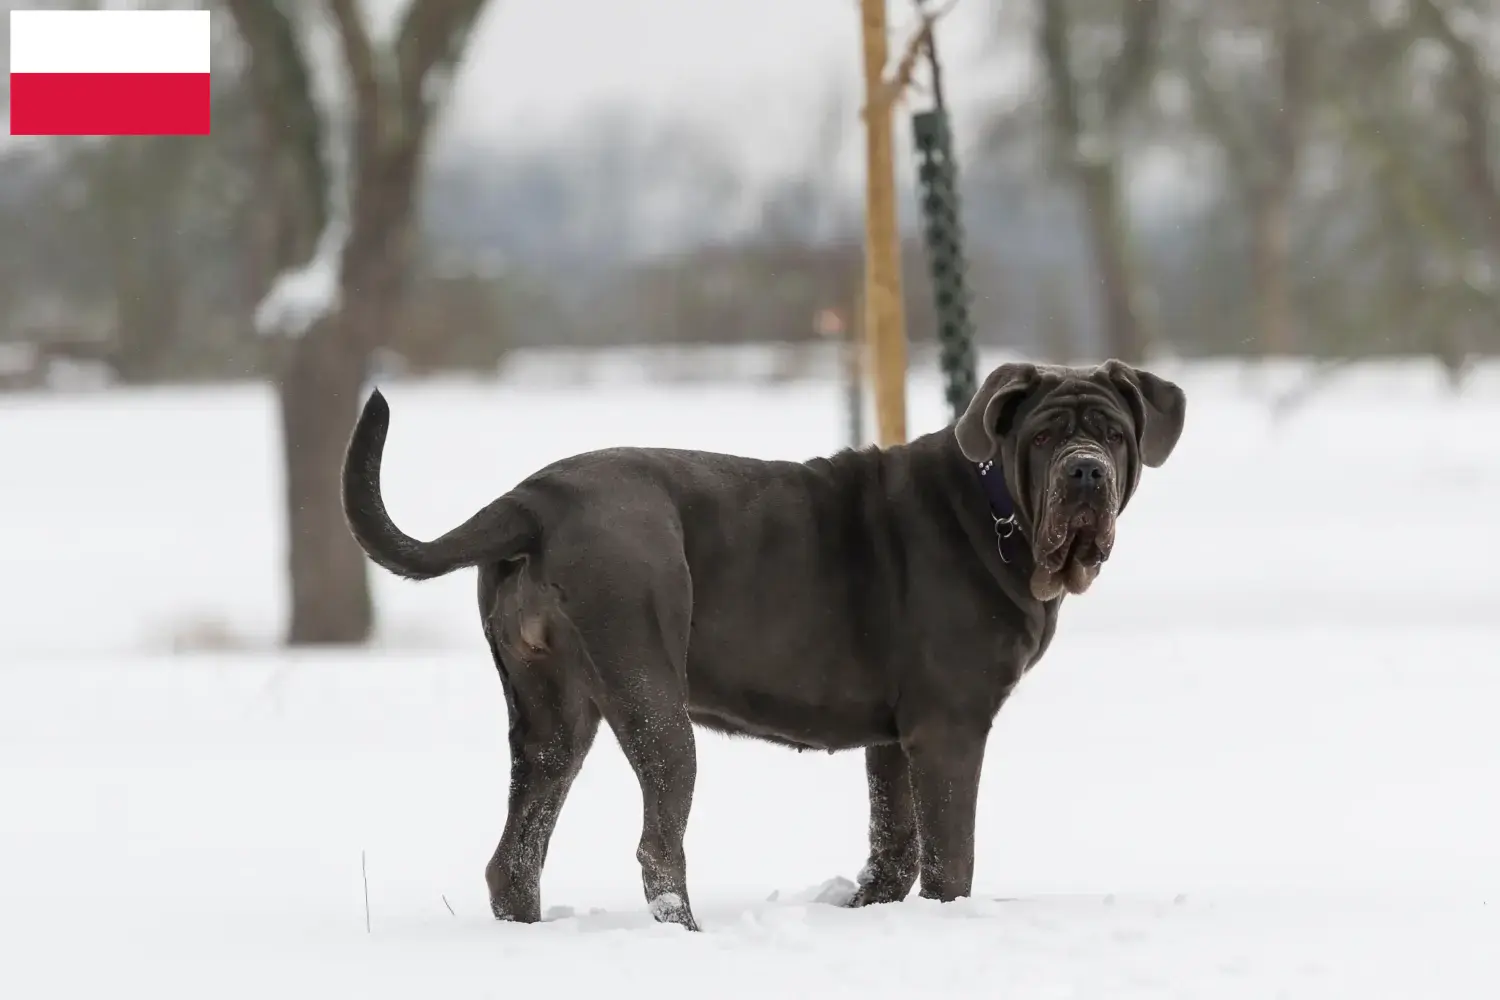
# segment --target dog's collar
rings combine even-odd
[[[980,481],[988,500],[994,524],[998,552],[1003,562],[1010,563],[1006,542],[1018,533],[1018,524],[1014,501],[1005,481],[1003,470],[996,467],[993,459],[975,463]]]

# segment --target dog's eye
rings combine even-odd
[[[1123,433],[1117,428],[1112,427],[1107,430],[1106,436],[1107,442],[1113,445],[1123,442]]]
[[[1043,431],[1035,435],[1033,442],[1036,447],[1044,447],[1051,439],[1051,433],[1048,431]]]

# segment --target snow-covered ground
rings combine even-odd
[[[1500,372],[1488,370],[1457,398],[1429,370],[1389,366],[1338,379],[1282,425],[1271,422],[1261,394],[1232,369],[1171,367],[1190,393],[1189,429],[1169,466],[1150,474],[1123,522],[1115,557],[1090,596],[1069,603],[1054,649],[1002,713],[991,742],[981,803],[976,899],[942,907],[919,900],[852,913],[809,901],[827,878],[853,875],[864,858],[865,789],[858,755],[804,755],[705,735],[687,849],[701,936],[650,923],[633,858],[641,800],[628,766],[604,731],[561,817],[542,890],[555,920],[533,927],[495,924],[488,915],[481,872],[502,826],[507,769],[503,699],[474,622],[469,574],[420,586],[376,578],[384,628],[375,650],[289,656],[270,649],[283,610],[274,411],[261,389],[0,398],[0,997],[477,997],[658,995],[686,988],[695,997],[1151,997],[1488,998],[1500,995],[1500,541],[1493,524],[1499,490]],[[624,442],[696,446],[801,458],[841,444],[841,396],[836,384],[653,386],[618,378],[571,388],[515,376],[492,384],[392,384],[387,496],[397,522],[420,535],[444,529],[545,461],[585,447]],[[942,422],[937,385],[922,377],[911,386],[914,433]]]

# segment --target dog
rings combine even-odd
[[[802,462],[761,460],[700,451],[623,447],[579,454],[548,465],[436,540],[422,542],[397,529],[381,500],[381,462],[391,414],[378,389],[368,398],[348,444],[341,483],[350,531],[372,561],[398,576],[418,581],[477,566],[479,613],[508,706],[511,770],[507,821],[485,875],[495,918],[524,922],[540,920],[540,878],[559,811],[603,720],[610,726],[641,785],[644,818],[637,853],[646,900],[655,919],[694,930],[683,845],[696,778],[695,725],[801,750],[864,751],[869,793],[869,853],[848,906],[903,901],[920,879],[920,895],[947,902],[971,894],[980,770],[992,721],[1017,683],[1050,647],[1064,595],[1085,593],[1112,552],[1118,518],[1136,491],[1142,468],[1162,466],[1182,435],[1187,400],[1178,385],[1115,360],[1089,368],[1007,363],[990,373],[964,413],[949,427],[892,448],[851,450]]]

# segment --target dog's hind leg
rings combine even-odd
[[[569,602],[568,612],[591,661],[596,700],[640,783],[643,805],[642,832],[637,852],[645,897],[655,919],[697,930],[687,891],[684,840],[696,781],[696,745],[688,710],[686,655],[691,619],[691,578],[679,547],[674,558],[661,555],[675,539],[663,539],[656,560],[605,587],[577,588],[578,600]],[[612,563],[616,567],[629,565],[623,560]]]
[[[597,733],[600,715],[587,691],[577,663],[515,661],[502,651],[495,637],[494,625],[487,615],[484,629],[503,684],[510,719],[509,734],[511,773],[507,818],[503,835],[485,871],[493,913],[498,919],[532,923],[540,919],[540,879],[559,813]],[[490,608],[481,573],[481,609],[487,613]]]
[[[699,930],[691,909],[687,887],[684,841],[696,781],[696,751],[694,734],[686,709],[685,697],[669,689],[655,692],[634,705],[617,705],[610,714],[611,727],[640,784],[643,804],[642,832],[637,851],[645,897],[657,921],[680,924],[690,930]]]

